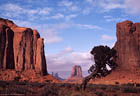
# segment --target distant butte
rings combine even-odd
[[[81,66],[77,65],[75,65],[74,67],[73,65],[72,72],[71,76],[67,79],[64,81],[69,82],[78,82],[79,84],[79,80],[80,82],[83,78],[82,74],[82,70]]]

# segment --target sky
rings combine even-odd
[[[59,72],[63,73],[67,71],[71,71],[74,65],[81,65],[83,72],[87,72],[88,68],[94,63],[93,57],[90,52],[94,46],[103,45],[107,45],[113,47],[116,41],[116,23],[121,22],[125,20],[130,20],[134,22],[140,22],[140,0],[0,0],[0,17],[14,21],[14,23],[22,27],[28,27],[33,29],[37,29],[38,31],[44,39],[45,49],[45,53],[47,62],[47,66],[48,72]],[[68,75],[60,74],[63,77],[68,77]]]

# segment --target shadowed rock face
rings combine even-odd
[[[40,37],[39,33],[35,30],[33,30],[29,28],[19,27],[11,21],[6,19],[0,18],[0,69],[13,69],[17,71],[25,71],[23,70],[33,69],[38,73],[43,74],[41,75],[45,75],[47,74],[46,65],[46,61],[44,51],[44,47],[43,38],[40,38]]]
[[[117,26],[117,34],[116,32],[117,37],[117,41],[114,47],[116,49],[117,53],[117,61],[116,61],[119,66],[120,69],[125,70],[130,70],[130,71],[134,70],[139,67],[140,69],[140,23],[134,23],[130,21],[123,21],[125,22],[118,23]]]

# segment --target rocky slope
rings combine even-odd
[[[47,73],[47,69],[46,62],[44,51],[44,47],[43,38],[40,37],[39,33],[35,30],[29,28],[21,27],[18,26],[11,21],[6,19],[0,18],[0,72],[1,72],[0,79],[5,78],[1,76],[2,75],[2,71],[7,70],[7,69],[12,70],[19,73],[22,73],[29,70],[33,70],[32,72],[36,73],[34,74],[39,74],[42,76],[49,74]],[[30,72],[26,74],[31,74]]]

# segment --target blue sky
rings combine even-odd
[[[73,65],[81,65],[83,70],[87,71],[90,65],[93,64],[92,57],[89,52],[94,46],[101,45],[107,45],[113,47],[116,40],[116,23],[126,20],[130,20],[134,22],[140,22],[140,8],[139,3],[140,5],[140,0],[0,0],[0,17],[12,20],[18,25],[24,27],[29,27],[35,29],[37,29],[45,41],[45,50],[48,68],[49,72],[54,71],[71,71]]]

